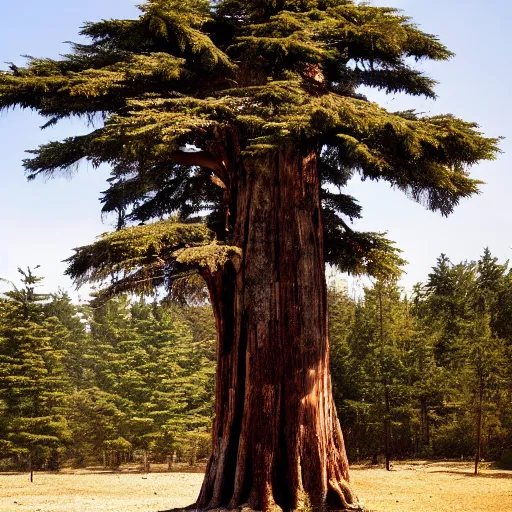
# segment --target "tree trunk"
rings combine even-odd
[[[423,447],[430,447],[430,420],[428,412],[428,406],[426,397],[420,397],[421,421],[421,441]]]
[[[147,450],[144,450],[143,453],[143,457],[144,473],[146,473],[146,474],[150,472],[150,465],[149,463]]]
[[[217,325],[218,345],[217,364],[216,413],[213,429],[213,454],[208,464],[204,483],[195,507],[203,509],[222,507],[232,509],[245,505],[254,510],[357,509],[356,499],[349,486],[349,471],[343,438],[332,397],[327,322],[327,301],[323,252],[323,232],[316,150],[306,151],[291,147],[276,154],[247,162],[236,177],[236,221],[233,241],[244,251],[240,262],[226,264],[223,270],[206,276]]]
[[[198,442],[196,437],[193,441],[192,450],[189,462],[190,467],[191,466],[196,466],[197,460],[197,458]]]
[[[390,417],[390,404],[389,389],[386,383],[385,388],[385,407],[384,430],[384,440],[385,462],[386,471],[390,471],[390,462],[391,458],[390,451],[391,424]]]
[[[386,470],[390,472],[390,439],[391,427],[390,420],[391,416],[390,409],[390,402],[389,389],[387,381],[387,376],[385,373],[383,382],[385,395],[385,405],[384,428],[384,441],[385,463]],[[379,309],[380,340],[381,346],[381,363],[382,369],[384,372],[384,319],[382,295],[382,283],[379,283],[378,287]]]
[[[475,466],[474,471],[474,475],[478,475],[478,468],[481,456],[481,440],[482,434],[483,412],[483,397],[484,389],[483,385],[480,385],[479,392],[479,400],[477,414],[477,422],[476,443]]]
[[[29,468],[30,478],[30,482],[33,483],[33,470],[32,457],[32,453],[29,453],[29,458],[28,462]]]

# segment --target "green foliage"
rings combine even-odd
[[[448,60],[452,55],[434,36],[422,31],[397,9],[359,4],[349,0],[256,2],[151,0],[142,5],[140,18],[133,20],[108,20],[85,24],[81,32],[89,42],[71,45],[71,52],[59,59],[29,58],[25,68],[12,64],[0,76],[0,110],[16,106],[37,110],[51,126],[62,119],[77,116],[94,122],[96,128],[88,134],[48,143],[35,150],[25,164],[29,178],[73,171],[84,158],[96,166],[107,162],[112,168],[111,182],[103,198],[104,212],[117,212],[119,229],[131,222],[146,222],[179,214],[182,221],[207,213],[207,223],[218,240],[229,246],[236,220],[234,177],[252,160],[291,145],[314,148],[320,158],[328,262],[355,273],[367,272],[377,277],[395,276],[403,260],[382,234],[353,232],[344,220],[360,216],[360,207],[339,190],[356,174],[363,179],[382,180],[445,216],[462,200],[478,192],[480,182],[469,177],[468,168],[482,160],[495,158],[499,139],[482,136],[476,124],[445,115],[427,117],[412,111],[391,113],[359,94],[362,86],[417,96],[435,97],[435,82],[415,67],[415,60]],[[141,281],[143,287],[163,285],[160,269],[138,253],[133,261],[131,279],[121,281],[110,292],[122,292]],[[112,261],[102,262],[98,241],[96,258],[85,248],[80,252],[87,262],[74,257],[70,273],[83,279],[95,273],[107,272]],[[179,265],[166,274],[181,273]]]
[[[59,458],[71,438],[71,434],[66,417],[66,408],[65,399],[71,388],[71,384],[64,362],[67,353],[60,343],[60,337],[64,328],[57,318],[45,315],[43,302],[48,296],[36,293],[34,287],[42,279],[33,275],[29,268],[27,272],[20,271],[25,287],[21,289],[15,288],[5,294],[5,298],[0,299],[0,401],[3,405],[0,436],[4,441],[5,454],[18,454],[21,460],[29,457],[37,468],[45,465],[56,469],[59,464]]]
[[[213,274],[218,270],[223,267],[225,263],[236,256],[242,257],[242,250],[236,247],[223,246],[213,243],[206,246],[183,249],[175,253],[177,257],[176,261],[184,265],[193,266],[206,270]]]
[[[498,460],[506,454],[512,442],[512,424],[510,412],[511,360],[510,339],[501,337],[502,320],[508,311],[500,299],[510,293],[508,263],[500,264],[487,248],[478,262],[451,263],[445,255],[441,255],[424,285],[417,285],[411,301],[391,282],[378,282],[359,299],[350,299],[345,292],[330,292],[330,337],[332,345],[332,370],[334,394],[342,421],[350,457],[354,459],[377,458],[384,451],[384,419],[389,418],[391,425],[391,453],[393,458],[417,456],[470,457],[475,455],[477,424],[482,418],[482,457],[486,460]],[[386,406],[386,389],[389,397],[389,411]]]
[[[108,440],[114,440],[121,430],[121,425],[125,416],[122,410],[123,400],[119,396],[103,391],[97,387],[87,387],[83,389],[78,389],[68,397],[69,411],[69,422],[73,435],[73,442],[66,453],[74,465],[80,467],[89,464],[97,464]]]
[[[209,445],[205,445],[213,413],[215,344],[215,328],[210,306],[181,307],[140,302],[132,303],[124,296],[98,308],[75,306],[64,292],[50,295],[36,293],[33,286],[40,281],[30,270],[22,273],[25,287],[9,292],[0,301],[0,420],[1,458],[13,460],[11,467],[26,469],[29,458],[36,469],[57,469],[65,461],[77,466],[102,463],[111,467],[133,460],[134,454],[143,449],[152,459],[162,461],[175,451],[182,460],[208,456]]]
[[[168,221],[144,226],[133,227],[120,232],[106,233],[93,245],[77,249],[77,254],[69,260],[68,274],[76,279],[91,280],[101,280],[107,278],[114,272],[124,271],[128,273],[142,266],[150,266],[155,263],[164,262],[166,258],[170,258],[176,250],[186,247],[190,244],[203,244],[211,241],[212,235],[206,226],[181,224],[172,221]]]
[[[10,466],[25,470],[30,455],[35,468],[57,468],[66,462],[78,466],[102,464],[112,467],[135,460],[145,451],[149,460],[163,462],[175,452],[179,460],[194,463],[209,456],[209,432],[213,412],[216,333],[210,306],[198,304],[185,306],[172,303],[133,301],[121,296],[97,308],[73,306],[66,294],[38,294],[25,288],[19,287],[17,297],[43,297],[47,300],[16,300],[10,296],[0,300],[0,444],[3,457],[17,462]],[[334,393],[351,460],[378,459],[383,450],[384,420],[391,422],[391,458],[418,456],[471,457],[475,449],[475,429],[482,393],[483,458],[506,461],[512,441],[512,417],[510,411],[512,352],[510,339],[498,336],[491,319],[502,316],[500,296],[511,291],[507,266],[496,261],[487,250],[478,263],[453,264],[442,255],[425,285],[417,287],[411,300],[391,281],[381,281],[366,289],[363,297],[352,299],[343,287],[329,290],[331,361]],[[490,273],[495,276],[490,282],[483,277]],[[389,410],[386,406],[386,389],[389,397]]]
[[[308,148],[317,156],[325,232],[325,261],[349,273],[374,275],[379,281],[360,302],[334,295],[332,331],[334,386],[348,437],[357,457],[377,456],[381,447],[383,420],[391,424],[393,453],[441,453],[455,434],[453,422],[474,420],[475,389],[485,390],[484,424],[498,444],[511,441],[504,432],[512,427],[504,379],[511,379],[501,364],[511,350],[512,276],[486,251],[479,262],[453,265],[444,255],[412,301],[404,299],[394,283],[405,260],[383,233],[355,233],[348,222],[361,217],[361,207],[342,191],[352,177],[385,182],[434,211],[447,216],[461,200],[479,192],[480,181],[470,178],[469,169],[480,161],[496,158],[499,140],[482,135],[477,125],[448,115],[426,116],[413,111],[390,112],[360,94],[363,87],[433,99],[435,82],[415,67],[418,60],[448,60],[452,55],[434,36],[422,31],[398,10],[342,0],[200,0],[150,0],[142,5],[138,20],[107,20],[83,25],[84,44],[72,44],[69,53],[58,59],[29,58],[24,68],[13,64],[0,73],[0,109],[18,107],[36,110],[50,127],[65,118],[80,117],[94,126],[89,133],[39,146],[24,163],[29,178],[74,172],[82,160],[111,166],[111,179],[102,199],[104,212],[118,214],[117,233],[106,233],[94,243],[78,249],[69,262],[68,274],[80,283],[91,280],[106,285],[91,308],[74,312],[67,298],[54,296],[44,308],[33,288],[38,280],[28,271],[24,290],[13,290],[0,304],[0,424],[5,453],[25,452],[34,446],[43,447],[41,460],[66,447],[68,426],[81,439],[71,448],[77,464],[108,453],[109,465],[116,465],[134,449],[164,455],[181,448],[195,460],[212,414],[212,328],[200,327],[190,310],[128,302],[123,292],[152,293],[158,286],[168,289],[170,298],[183,297],[191,290],[198,305],[204,287],[195,280],[199,274],[208,278],[226,263],[244,257],[233,241],[237,218],[238,182],[257,161],[292,147]]]
[[[84,452],[78,457],[84,460],[91,455],[91,447],[95,449],[97,455],[106,449],[110,466],[122,462],[124,455],[108,443],[121,437],[130,443],[130,451],[145,450],[158,459],[164,459],[174,451],[185,452],[194,445],[193,436],[208,431],[213,413],[213,382],[214,362],[205,350],[214,342],[210,339],[196,339],[192,336],[188,322],[180,317],[181,307],[176,312],[162,306],[140,302],[131,304],[124,298],[110,301],[105,305],[93,311],[90,321],[91,335],[94,340],[93,355],[95,360],[96,390],[85,390],[82,400],[88,399],[84,404],[90,403],[88,395],[101,393],[104,413],[96,410],[97,398],[77,419],[77,424],[95,426],[88,436],[92,444],[83,448]],[[206,324],[212,323],[211,310],[209,316],[202,317]],[[100,413],[103,418],[99,423],[96,419]],[[103,427],[97,427],[103,421]]]
[[[166,284],[168,289],[172,289],[172,284],[176,279],[188,277],[193,269],[213,273],[230,259],[241,254],[240,249],[217,244],[214,239],[214,235],[205,224],[182,224],[171,219],[144,226],[133,227],[102,235],[94,244],[76,249],[76,254],[69,259],[67,273],[79,283],[94,281],[102,283],[110,279],[111,284],[98,295],[96,302],[98,304],[117,294],[125,292],[135,292],[143,295],[151,293],[159,285]]]

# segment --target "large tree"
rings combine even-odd
[[[366,179],[386,181],[428,207],[447,216],[460,200],[477,192],[479,183],[468,176],[467,168],[481,160],[495,158],[498,140],[483,137],[476,125],[448,115],[426,117],[413,112],[388,112],[362,95],[361,86],[433,98],[435,82],[414,68],[415,60],[446,60],[452,55],[434,36],[424,33],[396,9],[358,5],[350,0],[156,0],[144,3],[139,19],[87,23],[80,32],[91,42],[72,45],[71,53],[58,60],[30,58],[25,68],[14,65],[0,76],[0,108],[19,106],[36,110],[48,119],[46,126],[75,115],[86,119],[96,127],[88,134],[40,146],[25,163],[30,178],[73,170],[81,160],[112,166],[110,185],[103,198],[105,212],[117,212],[119,228],[176,215],[180,218],[122,230],[77,251],[67,272],[78,280],[109,280],[101,299],[123,291],[147,291],[164,284],[177,298],[188,290],[184,280],[196,271],[206,280],[218,330],[216,412],[213,434],[213,452],[196,506],[203,509],[249,505],[251,509],[357,508],[357,501],[350,487],[348,463],[331,392],[324,267],[327,261],[344,270],[382,274],[400,262],[397,253],[382,235],[356,232],[346,222],[361,215],[355,200],[339,191],[355,173]],[[195,219],[201,212],[208,212],[205,223]]]

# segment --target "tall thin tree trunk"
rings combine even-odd
[[[146,474],[150,472],[150,467],[149,463],[147,450],[144,450],[143,453],[143,457],[144,473],[146,473]]]
[[[216,411],[213,433],[213,454],[208,465],[201,493],[195,506],[200,509],[223,507],[233,509],[246,504],[253,510],[357,509],[355,497],[349,485],[349,469],[343,439],[332,396],[327,328],[327,297],[324,271],[322,218],[316,152],[289,147],[276,154],[247,163],[236,176],[236,224],[234,234],[235,244],[244,250],[241,262],[227,263],[222,272],[205,276],[208,283],[218,332]]]
[[[384,442],[385,462],[386,470],[390,472],[390,432],[391,428],[390,421],[390,404],[389,389],[386,375],[384,375],[383,381],[385,398],[384,435]],[[384,352],[384,319],[382,295],[382,283],[379,283],[378,291],[379,303],[379,315],[380,333],[381,355],[381,364],[383,371],[385,371],[383,366]]]
[[[390,404],[389,389],[386,383],[385,388],[385,409],[384,430],[384,434],[385,462],[386,470],[390,472],[390,462],[391,458],[390,451],[390,432],[391,428],[390,421]]]
[[[484,388],[483,384],[480,384],[479,391],[479,400],[477,414],[477,420],[476,443],[475,466],[474,471],[474,475],[478,475],[478,469],[481,456],[481,440],[482,434],[483,412],[483,400]]]
[[[197,462],[197,458],[198,442],[196,437],[193,441],[193,443],[191,455],[190,460],[189,462],[190,466],[195,466]]]
[[[428,412],[428,406],[426,397],[420,397],[421,421],[421,442],[423,447],[430,446],[430,420]]]

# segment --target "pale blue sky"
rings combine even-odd
[[[358,198],[364,207],[364,219],[355,224],[357,228],[376,231],[386,231],[404,252],[404,257],[411,262],[402,283],[408,288],[417,281],[425,279],[437,256],[443,251],[455,262],[465,259],[477,259],[486,245],[502,260],[512,257],[512,233],[509,222],[512,212],[510,193],[512,182],[512,128],[508,127],[512,114],[512,79],[510,49],[506,32],[512,24],[512,5],[505,0],[388,0],[373,0],[374,5],[392,5],[403,9],[427,32],[436,34],[457,56],[449,63],[423,64],[424,69],[440,82],[437,102],[372,93],[372,97],[390,110],[413,108],[430,114],[450,112],[465,119],[477,121],[488,136],[506,136],[501,146],[505,153],[496,162],[484,163],[473,170],[474,176],[486,181],[482,195],[463,202],[448,220],[426,210],[384,184],[354,181],[350,185],[350,192]],[[41,273],[46,276],[46,289],[72,288],[72,283],[62,274],[65,266],[61,261],[72,254],[72,248],[91,242],[95,236],[110,229],[109,222],[102,223],[98,198],[104,188],[108,169],[95,170],[84,165],[74,180],[61,179],[26,183],[21,164],[25,149],[86,130],[79,121],[64,123],[52,129],[40,131],[41,119],[29,112],[11,111],[0,115],[0,277],[17,280],[17,267],[41,265]],[[67,51],[65,40],[78,40],[77,32],[83,21],[137,16],[133,0],[89,0],[85,3],[60,0],[26,0],[22,3],[6,2],[2,6],[3,25],[0,34],[0,61],[22,63],[21,54],[52,57]]]

